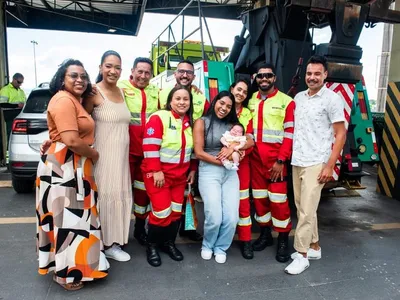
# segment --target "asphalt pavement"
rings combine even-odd
[[[229,251],[227,262],[221,266],[213,260],[205,261],[200,258],[200,243],[195,243],[179,238],[178,246],[186,258],[181,262],[175,262],[162,253],[162,266],[157,268],[151,267],[146,261],[145,248],[137,243],[131,235],[130,243],[124,249],[132,255],[131,261],[123,263],[112,261],[107,279],[85,284],[83,290],[72,292],[66,291],[51,280],[51,276],[42,276],[37,273],[37,260],[35,248],[35,194],[17,195],[10,186],[9,175],[0,169],[0,300],[45,299],[144,299],[201,299],[214,300],[279,299],[286,300],[297,299],[362,299],[373,300],[400,299],[400,202],[380,195],[375,192],[376,180],[376,168],[369,169],[373,176],[364,179],[363,183],[367,188],[348,195],[340,191],[329,194],[322,199],[318,213],[322,251],[322,260],[312,261],[309,269],[297,276],[288,275],[283,272],[286,265],[275,261],[275,245],[261,252],[256,252],[253,260],[242,259],[236,240]],[[253,226],[257,238],[257,227]]]

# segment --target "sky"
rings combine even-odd
[[[59,64],[67,58],[81,59],[93,82],[96,78],[102,54],[108,50],[115,50],[122,56],[122,78],[128,78],[134,59],[139,56],[149,57],[152,42],[167,26],[175,16],[171,15],[145,13],[139,33],[137,37],[108,34],[77,33],[76,32],[7,28],[8,42],[9,68],[10,75],[20,71],[25,77],[23,88],[27,93],[35,86],[34,57],[32,40],[37,41],[36,53],[37,83],[49,82],[56,71]],[[361,61],[365,67],[363,71],[370,99],[376,99],[377,92],[378,66],[381,49],[383,33],[383,24],[378,24],[374,29],[364,28],[358,43],[363,49],[363,56]],[[208,24],[214,45],[232,48],[235,35],[239,35],[242,28],[242,21],[216,19],[207,19]],[[315,31],[314,43],[329,42],[330,36],[330,28]],[[185,35],[199,26],[197,17],[185,17]],[[181,20],[179,17],[173,27],[178,37],[181,33]],[[200,40],[199,33],[190,38],[190,40]],[[209,41],[205,32],[204,37],[205,43]],[[157,20],[157,26],[154,26],[154,20]]]

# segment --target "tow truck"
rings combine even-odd
[[[346,143],[334,170],[334,180],[325,186],[327,189],[342,186],[349,189],[366,188],[361,185],[361,178],[369,173],[362,170],[363,163],[375,163],[379,161],[379,156],[368,97],[362,74],[363,68],[361,62],[362,50],[357,43],[364,26],[368,29],[374,27],[377,22],[400,23],[400,12],[390,9],[391,0],[281,0],[256,0],[252,9],[242,15],[243,30],[234,39],[234,44],[228,57],[222,62],[208,61],[203,48],[203,60],[195,63],[196,77],[195,84],[203,90],[209,100],[221,90],[226,90],[237,77],[244,77],[251,80],[259,65],[264,62],[272,62],[276,67],[278,88],[293,97],[299,91],[306,89],[304,78],[306,61],[314,54],[324,55],[328,62],[328,76],[326,86],[339,94],[345,104],[346,127],[348,131]],[[329,43],[314,45],[312,34],[314,28],[331,27],[332,35]],[[153,79],[159,86],[172,84],[174,80],[172,71],[162,78],[161,74]],[[159,58],[179,43],[173,45],[152,61]],[[210,41],[212,41],[208,26],[205,22]],[[201,5],[199,5],[199,16],[202,16]],[[198,29],[202,31],[201,21]]]

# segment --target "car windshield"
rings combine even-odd
[[[50,100],[52,96],[49,90],[45,89],[47,90],[42,90],[32,91],[23,110],[24,113],[44,113],[47,111],[47,107]]]

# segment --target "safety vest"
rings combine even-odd
[[[191,156],[193,149],[193,138],[192,129],[189,125],[182,133],[183,124],[181,119],[174,116],[171,111],[161,110],[154,113],[153,115],[157,115],[161,119],[163,126],[163,134],[161,143],[161,147],[159,152],[160,160],[163,163],[181,164],[190,162]],[[146,152],[144,152],[144,156],[146,159]]]
[[[207,100],[203,94],[194,92],[195,91],[191,91],[191,92],[193,99],[193,112],[192,116],[193,120],[194,121],[202,117],[204,113],[205,102],[207,101]],[[172,88],[166,88],[161,90],[159,94],[160,104],[161,109],[164,109],[166,106],[168,96]]]
[[[24,91],[20,88],[16,89],[12,84],[13,83],[9,83],[9,84],[3,87],[0,92],[0,103],[4,103],[15,104],[24,103],[26,100],[26,96]]]
[[[293,101],[289,96],[277,90],[274,94],[270,95],[266,100],[260,100],[258,92],[254,93],[249,102],[248,106],[253,116],[253,121],[254,137],[256,142],[275,143],[282,143],[284,136],[284,122],[287,106]]]
[[[246,132],[248,124],[249,124],[252,118],[252,116],[251,112],[248,108],[244,107],[242,107],[242,108],[238,115],[239,122],[242,124]]]
[[[140,125],[144,126],[147,119],[152,113],[156,112],[159,108],[159,103],[158,98],[159,90],[157,86],[150,84],[144,89],[140,89],[133,86],[129,80],[123,80],[118,82],[118,87],[122,88],[124,92],[125,101],[131,114],[131,120],[130,124],[133,125],[140,126]]]

